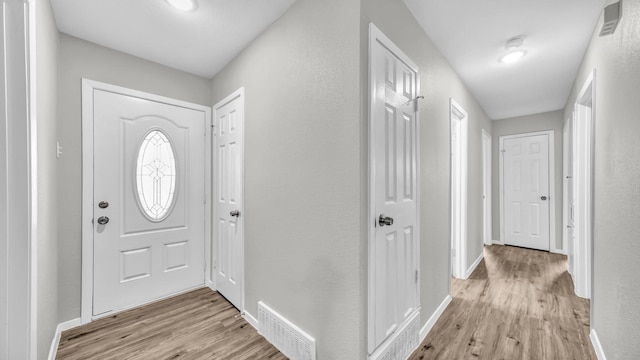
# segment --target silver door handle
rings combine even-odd
[[[394,221],[394,219],[393,218],[384,216],[384,214],[381,214],[378,219],[378,224],[382,227],[386,225],[386,226],[390,226],[393,225]]]
[[[109,218],[105,216],[102,216],[98,218],[97,222],[101,225],[106,225],[109,221],[110,220]]]
[[[232,210],[234,211],[230,211],[230,216],[235,217],[239,217],[240,215],[240,211],[238,210]]]
[[[542,201],[547,200],[547,196],[541,196],[541,200],[544,200]]]

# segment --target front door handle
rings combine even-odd
[[[234,211],[230,211],[230,216],[235,217],[239,217],[240,215],[240,211],[238,210],[232,210]]]
[[[385,226],[389,226],[393,225],[394,220],[393,218],[384,216],[384,214],[381,214],[378,219],[378,223],[381,227]]]
[[[541,200],[545,201],[546,199],[547,201],[547,196],[541,196]]]
[[[110,220],[109,218],[105,216],[102,216],[98,218],[97,222],[101,225],[106,225],[109,221]]]

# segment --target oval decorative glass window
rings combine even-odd
[[[166,133],[158,129],[149,132],[142,141],[138,151],[136,167],[136,177],[138,202],[144,214],[152,221],[161,221],[168,216],[174,202],[176,182],[176,164],[173,146]]]

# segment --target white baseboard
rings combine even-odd
[[[242,315],[245,320],[257,330],[258,330],[258,321],[255,317],[245,310]]]
[[[467,270],[465,274],[464,279],[467,279],[473,272],[480,263],[482,261],[484,254],[482,251],[479,256],[472,264]]]
[[[505,245],[504,242],[503,242],[499,240],[492,240],[492,245]]]
[[[591,329],[590,334],[590,338],[593,346],[598,360],[606,360],[606,357],[596,332],[595,329]]]
[[[52,341],[48,358],[50,360],[55,360],[60,340],[61,334],[62,332],[76,327],[82,325],[81,318],[77,318],[58,324],[56,331],[52,340]]]
[[[448,295],[446,297],[431,316],[425,324],[421,329],[419,334],[420,338],[420,343],[422,343],[425,339],[435,324],[447,307],[452,300],[452,296]]]

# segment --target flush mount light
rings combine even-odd
[[[517,36],[510,39],[505,42],[505,49],[510,52],[499,58],[499,62],[506,63],[511,63],[515,62],[527,54],[527,51],[522,49],[516,50],[522,46],[524,42],[524,36]]]
[[[166,0],[167,2],[175,8],[182,11],[189,12],[187,11],[192,11],[196,9],[196,4],[195,0]]]
[[[527,51],[523,50],[518,50],[509,53],[503,56],[499,59],[500,62],[510,64],[508,63],[513,63],[517,61],[527,54]]]

